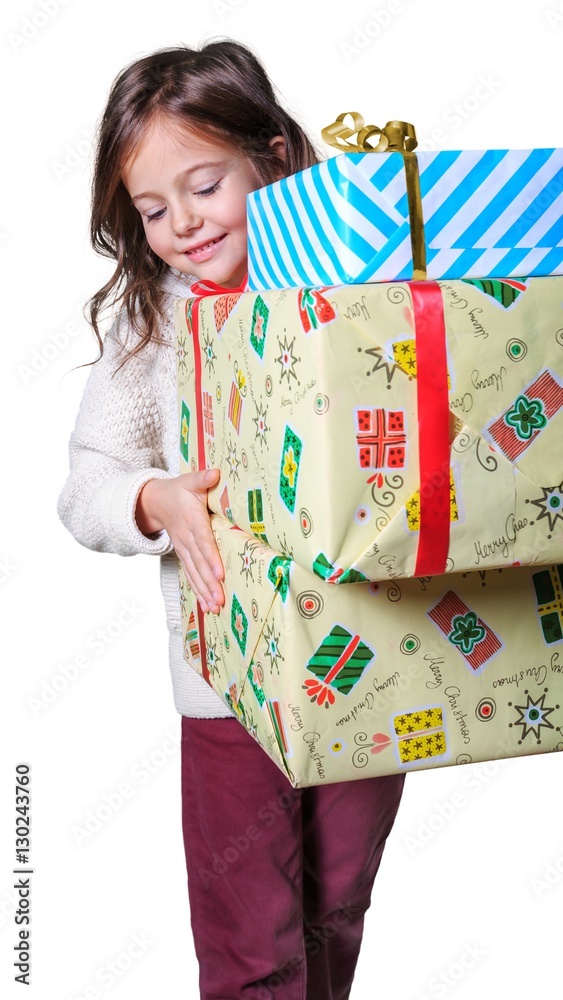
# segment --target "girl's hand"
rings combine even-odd
[[[224,577],[224,570],[211,528],[207,504],[207,491],[218,482],[220,474],[218,468],[201,472],[183,474],[172,479],[157,479],[148,481],[139,492],[135,513],[136,523],[142,533],[148,535],[164,529],[168,533],[183,567],[188,581],[204,612],[211,611],[217,615],[225,601],[223,590],[220,582]]]

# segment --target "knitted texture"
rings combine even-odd
[[[134,515],[138,495],[145,482],[155,478],[170,478],[179,474],[178,444],[179,430],[176,397],[176,366],[173,309],[175,298],[190,296],[191,277],[169,269],[163,281],[165,316],[159,331],[161,343],[151,343],[120,367],[125,352],[135,344],[134,335],[121,312],[105,338],[102,358],[94,364],[88,379],[69,445],[70,473],[58,501],[58,512],[62,522],[80,544],[95,550],[129,556],[141,553],[161,556],[160,578],[170,636],[169,657],[175,705],[180,714],[195,717],[229,717],[232,713],[205,681],[185,662],[183,655],[179,590],[176,559],[170,539],[165,531],[152,538],[144,536],[136,525]]]

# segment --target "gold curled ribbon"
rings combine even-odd
[[[323,128],[321,134],[324,142],[345,152],[399,152],[403,156],[408,204],[413,265],[413,280],[427,280],[426,259],[426,249],[419,174],[417,157],[414,151],[417,145],[417,140],[414,126],[410,123],[395,120],[388,122],[383,129],[373,125],[365,125],[363,117],[358,112],[346,112],[339,115],[332,124]],[[352,127],[346,123],[346,119],[352,119]],[[348,141],[356,134],[356,141]],[[376,145],[371,143],[377,137]]]

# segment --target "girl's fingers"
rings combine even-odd
[[[204,540],[200,540],[194,545],[195,551],[192,556],[195,567],[208,584],[209,588],[220,593],[221,589],[219,583],[220,580],[224,579],[224,571],[222,561],[213,534],[209,531]]]
[[[210,524],[208,516],[206,513],[203,520],[192,523],[192,528],[188,536],[182,540],[184,548],[189,552],[192,565],[204,584],[219,604],[223,604],[223,593],[220,582],[224,577],[224,570],[220,554]]]
[[[207,562],[201,556],[196,565],[189,550],[186,548],[178,552],[191,587],[204,611],[210,610],[214,613],[219,613],[221,607],[224,603],[224,594],[220,584],[211,571]]]
[[[174,485],[171,489],[175,498],[178,483],[182,483],[180,502],[175,501],[170,509],[171,515],[168,530],[178,556],[182,562],[191,587],[204,611],[212,611],[217,614],[225,602],[221,581],[224,577],[223,565],[211,526],[209,513],[207,509],[207,490],[210,484],[207,480],[217,479],[218,470],[208,472],[185,474],[172,481]],[[188,489],[184,482],[190,484]]]

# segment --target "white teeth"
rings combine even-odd
[[[196,252],[200,252],[206,250],[217,242],[221,238],[218,238],[209,242],[202,246],[187,251],[188,254]]]

